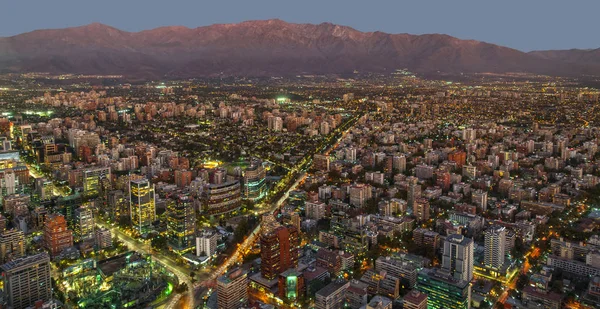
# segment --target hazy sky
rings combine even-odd
[[[179,25],[195,27],[219,23],[232,23],[248,20],[278,18],[291,22],[308,23],[330,22],[350,26],[362,31],[382,31],[392,33],[444,33],[463,39],[474,39],[511,47],[526,51],[541,49],[600,48],[600,18],[600,0],[361,0],[214,0],[210,1],[200,0],[105,0],[99,1],[77,0],[0,0],[0,36],[9,36],[37,29],[76,26],[98,21],[128,31],[136,31],[168,25]]]

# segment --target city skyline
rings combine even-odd
[[[0,308],[307,309],[600,309],[600,49],[525,52],[515,49],[587,47],[594,43],[595,15],[600,5],[587,0],[570,3],[562,1],[360,1],[290,2],[269,0],[216,2],[105,1],[100,5],[67,0],[56,3],[8,3],[0,14]]]

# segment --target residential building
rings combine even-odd
[[[3,290],[7,297],[7,301],[9,308],[20,309],[28,308],[39,302],[45,302],[50,300],[52,296],[51,276],[50,265],[50,257],[44,252],[39,254],[20,258],[0,266],[3,286]]]
[[[442,269],[450,273],[454,278],[469,282],[473,279],[474,256],[474,243],[472,239],[464,237],[463,235],[455,234],[447,236],[447,237],[444,243],[444,247],[442,261]]]
[[[242,308],[248,301],[248,282],[247,273],[241,269],[233,269],[224,275],[217,278],[217,305],[219,309],[235,309]]]
[[[343,280],[338,281],[332,282],[320,290],[316,292],[315,297],[315,309],[343,309],[345,301],[345,293],[351,283]]]

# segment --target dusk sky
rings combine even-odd
[[[70,27],[99,22],[128,31],[136,31],[171,25],[181,25],[193,28],[218,23],[233,23],[248,20],[279,18],[289,22],[308,23],[330,22],[350,26],[362,31],[381,31],[391,33],[409,33],[413,34],[440,33],[451,35],[463,39],[475,39],[527,51],[545,49],[600,48],[600,37],[597,32],[600,0],[513,0],[495,1],[473,0],[391,0],[372,1],[340,0],[307,0],[297,1],[275,0],[224,0],[204,1],[106,0],[97,2],[76,0],[39,1],[21,0],[16,1],[4,1],[0,10],[0,36],[9,36],[37,29]]]

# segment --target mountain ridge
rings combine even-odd
[[[405,33],[391,34],[378,31],[363,32],[350,27],[330,23],[310,24],[289,23],[278,19],[268,19],[229,24],[217,24],[192,28],[181,26],[166,26],[135,32],[124,31],[101,23],[94,23],[77,27],[37,30],[9,37],[0,37],[0,73],[36,72],[98,74],[120,74],[128,76],[163,77],[190,77],[236,75],[259,76],[309,74],[344,74],[358,70],[364,72],[387,72],[404,67],[420,73],[524,72],[557,75],[600,74],[600,62],[590,65],[571,62],[539,53],[526,53],[510,48],[473,40],[463,40],[444,34],[432,34],[414,35]]]

